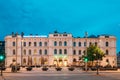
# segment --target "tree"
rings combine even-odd
[[[91,44],[87,49],[87,55],[88,61],[91,61],[92,62],[92,66],[93,66],[93,62],[96,60],[102,60],[102,59],[105,55],[103,51],[97,46],[93,44]]]

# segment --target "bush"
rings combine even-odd
[[[61,71],[63,69],[61,67],[57,67],[55,68],[57,71]]]
[[[32,69],[32,67],[27,67],[26,69],[27,71],[31,71]]]
[[[72,67],[68,67],[69,72],[70,71],[72,71],[76,68]]]
[[[47,71],[49,69],[47,67],[43,67],[42,69],[43,71]]]

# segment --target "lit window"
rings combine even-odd
[[[29,55],[31,55],[31,50],[29,50]]]
[[[24,55],[26,55],[26,50],[24,50]]]
[[[37,52],[36,48],[35,50],[34,48],[34,54],[38,53]]]

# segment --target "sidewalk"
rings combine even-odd
[[[5,80],[3,76],[0,76],[0,80]]]

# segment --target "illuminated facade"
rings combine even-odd
[[[35,65],[33,66],[39,65],[64,66],[71,65],[75,65],[79,66],[83,65],[82,55],[86,54],[85,53],[86,45],[87,42],[87,48],[90,44],[94,43],[93,44],[97,45],[104,51],[106,55],[103,59],[104,60],[100,61],[100,65],[104,66],[108,64],[109,64],[112,66],[117,66],[116,59],[116,39],[114,36],[102,35],[96,37],[94,36],[88,36],[88,38],[79,38],[81,37],[76,38],[72,37],[72,34],[66,33],[62,33],[54,32],[56,33],[51,33],[47,36],[42,36],[34,35],[36,36],[30,35],[31,36],[26,36],[16,35],[18,36],[13,35],[9,35],[5,37],[5,43],[6,59],[6,66],[10,66],[10,64],[17,60],[17,63],[23,66],[28,65]]]

